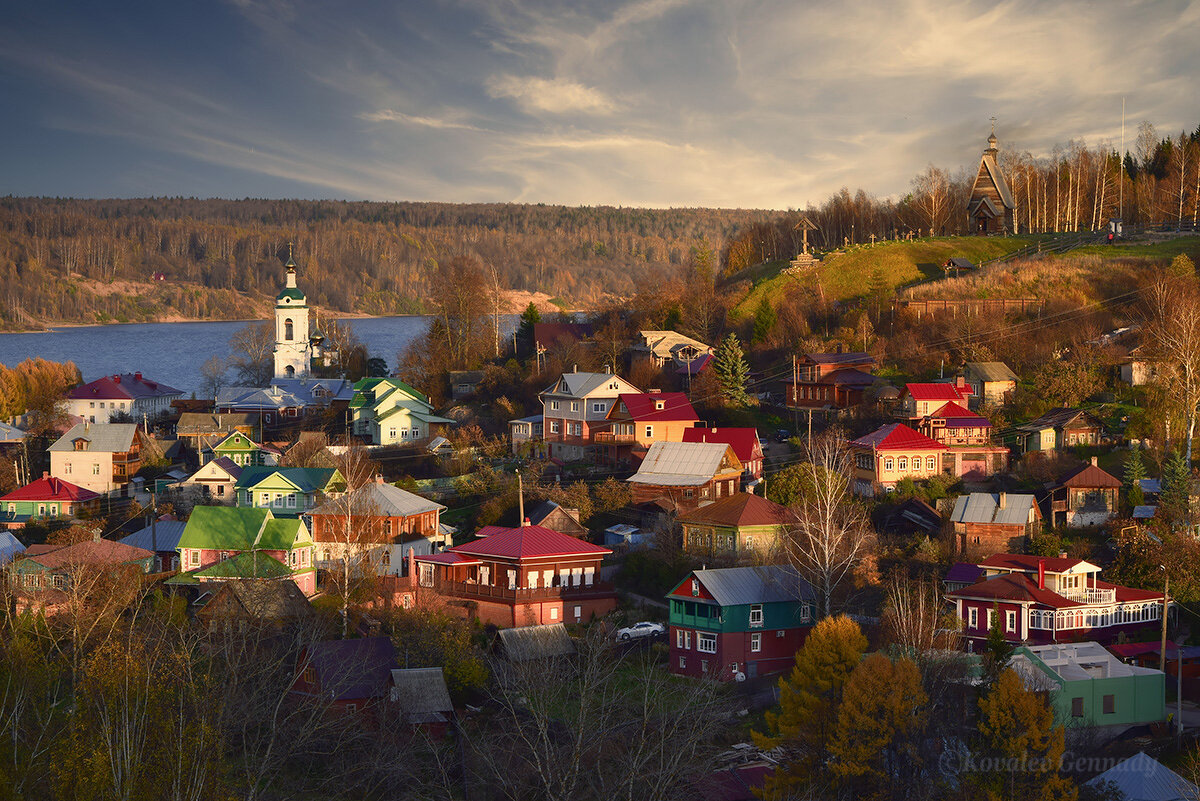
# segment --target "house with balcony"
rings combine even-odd
[[[183,397],[183,391],[143,377],[141,372],[106,376],[74,388],[66,394],[67,413],[90,423],[109,423],[114,416],[124,414],[140,422],[144,416],[153,417],[171,410],[172,401]]]
[[[949,450],[947,446],[901,423],[892,423],[849,443],[854,465],[854,477],[853,492],[859,496],[872,497],[881,492],[893,491],[897,482],[907,477],[920,481],[943,472],[943,455]]]
[[[270,509],[278,516],[294,516],[310,511],[326,498],[336,498],[346,490],[346,482],[337,468],[311,468],[254,466],[243,469],[235,485],[237,506]]]
[[[81,423],[74,426],[48,448],[50,455],[52,476],[99,494],[106,494],[125,490],[142,465],[142,452],[149,438],[135,424],[109,423]]]
[[[948,403],[954,403],[965,407],[969,406],[972,390],[963,377],[959,376],[951,383],[908,383],[901,393],[897,416],[910,420],[919,420],[928,417]]]
[[[957,497],[950,519],[953,530],[953,542],[956,553],[964,559],[983,559],[997,553],[1012,553],[1024,551],[1034,535],[1040,532],[1042,525],[1042,516],[1034,495],[1002,492],[996,493],[975,492]]]
[[[713,347],[675,331],[651,331],[639,331],[641,342],[635,342],[630,348],[633,360],[646,359],[656,367],[663,368],[670,365],[676,368],[691,369],[691,365],[699,359],[712,356],[714,352]]]
[[[316,592],[314,545],[306,525],[299,518],[278,518],[268,509],[210,506],[196,506],[178,541],[179,563],[185,572],[167,582],[176,585],[199,585],[236,579],[293,580],[308,597]]]
[[[747,559],[761,559],[775,550],[787,523],[787,508],[755,494],[740,492],[683,513],[677,518],[682,531],[682,547],[685,552],[694,556],[728,560],[732,562]]]
[[[371,445],[402,445],[422,443],[437,435],[447,426],[453,424],[453,420],[436,415],[428,397],[398,378],[368,377],[360,380],[354,386],[353,397],[349,405],[352,433]]]
[[[650,446],[637,472],[627,480],[631,485],[634,505],[662,501],[676,510],[694,509],[704,504],[734,495],[739,491],[744,467],[730,446],[724,443],[656,442]]]
[[[974,583],[951,590],[946,594],[963,626],[963,635],[969,649],[978,650],[982,648],[992,627],[998,626],[1008,642],[1038,644],[1095,641],[1105,644],[1114,642],[1121,634],[1138,640],[1137,634],[1156,631],[1161,622],[1164,595],[1160,592],[1124,587],[1099,580],[1100,567],[1083,560],[1063,556],[1057,558],[997,553],[978,563],[982,573]]]
[[[1060,407],[1051,410],[1035,420],[1015,427],[1017,435],[1017,447],[1020,452],[1062,450],[1079,445],[1090,446],[1101,444],[1106,432],[1101,421],[1088,411],[1074,408]]]
[[[653,390],[647,393],[622,393],[607,414],[608,430],[598,427],[592,436],[599,454],[609,464],[636,464],[643,459],[651,444],[658,441],[671,442],[683,441],[684,433],[700,421],[685,393],[679,392],[664,392]]]
[[[966,409],[958,403],[948,402],[920,421],[918,428],[919,432],[948,447],[942,461],[943,471],[970,481],[978,481],[1007,470],[1009,449],[991,444],[992,425],[990,421]]]
[[[669,670],[679,675],[727,681],[782,673],[794,667],[795,656],[816,621],[816,599],[812,589],[790,564],[695,570],[668,593],[669,615],[668,641],[670,650]]]
[[[756,429],[748,427],[692,427],[684,431],[683,442],[715,442],[729,445],[743,465],[747,483],[753,485],[762,479],[764,455],[762,445]]]
[[[863,404],[866,389],[877,380],[871,373],[875,366],[875,360],[865,352],[844,352],[839,351],[830,353],[810,353],[796,359],[793,365],[793,381],[785,386],[786,406],[793,408],[824,409],[843,409]]]
[[[594,440],[595,432],[610,432],[608,415],[622,394],[640,394],[641,390],[621,377],[609,372],[595,373],[573,371],[562,375],[552,385],[540,393],[543,410],[543,436],[548,448],[548,455],[563,462],[577,461],[595,456],[598,448]]]
[[[439,602],[485,622],[506,627],[514,627],[565,622],[577,623],[600,617],[616,608],[615,587],[600,580],[601,560],[612,551],[544,527],[527,525],[515,528],[487,527],[486,535],[436,554],[412,557],[417,575],[417,597],[420,602]]]
[[[1070,471],[1052,487],[1049,499],[1053,525],[1074,528],[1102,525],[1118,513],[1119,495],[1122,484],[1120,480],[1098,467],[1096,456],[1090,462]]]
[[[45,473],[43,477],[0,497],[0,528],[14,529],[23,527],[29,520],[47,521],[52,520],[67,520],[78,515],[98,510],[101,495]]]

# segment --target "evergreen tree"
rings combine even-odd
[[[1187,522],[1190,503],[1190,468],[1182,452],[1175,449],[1163,464],[1161,480],[1160,506],[1171,523]]]
[[[777,313],[764,292],[754,316],[752,343],[759,344],[765,342],[769,336],[777,321]]]
[[[736,334],[731,332],[718,348],[713,365],[719,381],[723,400],[732,405],[743,406],[748,404],[749,398],[746,392],[746,386],[749,370],[742,348]]]
[[[541,322],[541,314],[532,300],[521,315],[518,331],[518,341],[525,350],[530,354],[533,350],[535,345],[534,340],[534,325]]]
[[[1144,504],[1144,495],[1140,482],[1147,475],[1140,447],[1133,447],[1125,461],[1124,466],[1124,482],[1127,487],[1127,500],[1130,505],[1135,507]]]
[[[811,782],[828,761],[827,747],[832,737],[838,709],[843,697],[843,687],[867,648],[867,641],[857,623],[844,615],[821,619],[809,634],[802,649],[796,653],[795,666],[789,675],[779,681],[780,697],[779,710],[765,713],[767,733],[751,732],[757,747],[767,750],[782,747],[786,756],[765,786],[766,798],[787,797],[788,790]]]

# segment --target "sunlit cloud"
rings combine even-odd
[[[506,75],[493,77],[487,81],[488,94],[496,98],[512,98],[527,112],[541,111],[556,114],[579,112],[587,114],[609,114],[616,110],[616,104],[601,92],[595,89],[570,80]]]

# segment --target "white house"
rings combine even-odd
[[[70,390],[66,396],[67,412],[90,423],[109,423],[114,415],[124,413],[139,421],[145,416],[152,417],[169,410],[173,401],[183,396],[183,391],[145,378],[140,372],[105,376]]]

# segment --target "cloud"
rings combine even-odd
[[[440,118],[407,114],[389,109],[383,109],[378,111],[359,113],[358,118],[371,122],[395,122],[417,127],[445,130],[463,130],[479,132],[486,132],[486,129],[466,123]]]
[[[587,114],[606,115],[613,113],[617,107],[611,99],[598,90],[568,79],[552,79],[504,75],[490,77],[486,83],[488,94],[494,98],[513,98],[527,113],[544,112],[555,114],[566,114],[574,112]]]

